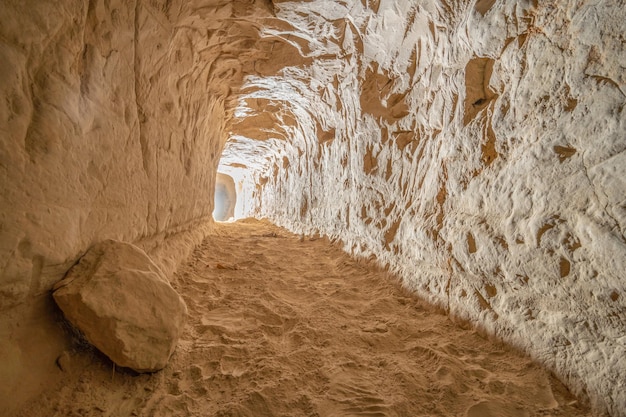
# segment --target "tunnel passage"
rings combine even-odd
[[[44,383],[30,371],[48,366],[50,376],[59,374],[55,363],[64,346],[40,342],[40,335],[54,328],[52,308],[43,309],[51,288],[92,244],[110,238],[136,243],[172,274],[191,246],[213,227],[216,170],[233,178],[237,194],[234,217],[264,217],[299,234],[329,235],[354,255],[375,259],[400,275],[404,284],[430,302],[530,354],[553,371],[575,392],[588,395],[596,408],[621,416],[626,408],[625,376],[626,242],[624,107],[626,79],[620,63],[625,9],[617,2],[475,2],[314,0],[184,1],[60,1],[40,0],[29,9],[8,1],[0,9],[0,92],[1,157],[0,182],[0,352],[7,355],[0,370],[0,411],[36,395]]]
[[[229,175],[217,172],[215,191],[213,218],[217,221],[226,221],[229,219],[234,217],[237,195],[233,178]]]

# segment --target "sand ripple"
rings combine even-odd
[[[23,411],[21,415],[98,416],[453,416],[481,417],[580,416],[589,415],[558,381],[527,358],[451,323],[446,316],[430,311],[393,281],[392,277],[367,262],[354,260],[324,239],[301,239],[267,222],[249,221],[218,225],[214,236],[208,237],[179,271],[174,284],[189,306],[189,318],[185,333],[167,369],[154,375],[136,375],[124,370],[114,371],[110,362],[95,352],[76,349],[72,351],[63,385]]]

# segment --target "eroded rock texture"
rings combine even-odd
[[[53,364],[62,342],[45,344],[32,342],[35,334],[54,333],[42,314],[51,314],[49,290],[91,245],[108,238],[134,242],[146,249],[161,267],[170,271],[193,244],[199,242],[211,221],[215,172],[225,138],[224,130],[229,118],[229,97],[238,87],[249,60],[263,54],[256,28],[245,16],[263,17],[271,12],[269,4],[246,1],[126,1],[114,0],[0,1],[0,268],[0,359],[11,366],[0,366],[0,413],[43,387],[34,376],[24,377],[32,369],[44,369],[43,363]]]
[[[3,209],[2,234],[3,279],[0,285],[3,306],[17,303],[27,296],[48,289],[91,242],[111,237],[131,241],[182,228],[210,218],[213,203],[214,167],[219,160],[227,117],[226,104],[231,88],[237,88],[246,54],[242,44],[252,47],[257,34],[249,23],[235,19],[261,9],[239,2],[124,2],[120,1],[4,2],[2,6],[2,101],[0,109],[3,124],[2,157],[2,189]]]
[[[372,254],[403,277],[405,284],[432,302],[527,351],[558,374],[578,393],[587,393],[596,407],[624,416],[626,397],[623,385],[626,375],[626,319],[625,312],[626,224],[626,131],[624,109],[626,89],[625,18],[620,2],[590,1],[551,2],[377,1],[280,2],[278,15],[296,30],[265,29],[264,36],[278,36],[300,49],[304,64],[287,67],[274,76],[248,78],[238,111],[244,128],[227,145],[224,163],[232,165],[230,150],[257,139],[256,153],[237,162],[251,168],[242,176],[248,198],[256,199],[253,212],[300,232],[318,231],[343,240],[348,251],[365,256]],[[280,125],[271,131],[262,127],[269,116]],[[268,159],[266,165],[253,167],[260,154]]]
[[[2,137],[0,144],[0,301],[3,312],[1,350],[13,365],[0,371],[3,380],[16,382],[38,354],[23,331],[38,323],[32,300],[48,291],[91,244],[109,238],[135,242],[171,270],[183,253],[165,238],[189,229],[180,241],[189,247],[210,223],[216,167],[228,135],[220,170],[234,178],[238,194],[235,216],[263,215],[297,232],[321,232],[342,240],[353,254],[376,257],[402,277],[406,285],[430,301],[521,348],[554,370],[577,393],[587,393],[596,408],[624,416],[626,271],[625,137],[626,57],[623,49],[626,15],[620,2],[598,0],[555,2],[485,0],[473,1],[328,0],[263,2],[215,0],[181,1],[3,1],[0,8],[0,126]],[[0,397],[17,395],[11,388]]]

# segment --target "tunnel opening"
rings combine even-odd
[[[217,201],[220,181],[225,181],[220,175],[226,175],[227,186],[230,187],[231,202],[233,206],[232,220],[235,221],[240,219],[259,216],[259,198],[258,173],[267,171],[267,162],[270,158],[267,152],[272,150],[263,143],[260,145],[258,140],[239,135],[232,135],[226,142],[217,169],[215,209],[222,203]]]
[[[229,175],[219,172],[218,171],[216,179],[214,198],[214,204],[213,217],[215,221],[222,222],[233,220],[235,215],[235,209],[237,201],[237,194],[233,178]]]

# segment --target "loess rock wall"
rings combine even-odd
[[[279,36],[299,51],[302,60],[271,76],[247,77],[237,111],[239,128],[225,149],[225,158],[235,166],[233,151],[249,141],[248,154],[239,154],[238,164],[251,167],[245,190],[254,200],[249,213],[266,217],[297,232],[326,234],[344,242],[347,250],[359,256],[373,256],[401,276],[406,286],[449,313],[519,347],[554,371],[573,391],[589,398],[595,409],[626,416],[626,241],[624,234],[626,223],[626,55],[623,50],[626,16],[623,4],[598,0],[557,2],[515,1],[319,1],[279,3],[277,16],[286,23],[264,28],[263,37]],[[279,127],[262,127],[268,110]]]
[[[211,222],[215,173],[224,142],[232,92],[237,90],[248,58],[254,55],[257,32],[243,17],[269,14],[268,4],[245,1],[132,1],[110,0],[19,1],[1,0],[0,5],[0,359],[0,415],[42,389],[40,376],[58,371],[53,363],[65,340],[52,322],[56,314],[48,291],[92,244],[110,238],[136,243],[145,248],[166,271],[170,273],[187,250],[200,240]]]

